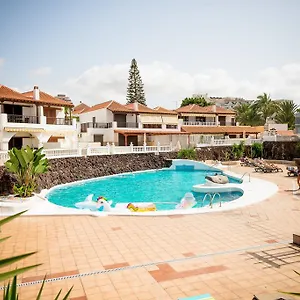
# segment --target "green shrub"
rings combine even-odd
[[[177,158],[180,159],[186,159],[195,160],[196,158],[196,150],[192,148],[189,148],[185,149],[181,149],[178,153]]]
[[[10,172],[15,174],[17,182],[14,186],[14,191],[17,196],[24,197],[30,197],[36,188],[36,180],[38,175],[47,172],[49,167],[47,158],[44,158],[46,154],[42,154],[42,149],[34,150],[28,146],[19,150],[16,148],[12,148],[9,152],[9,156],[10,158],[5,164],[6,169]]]
[[[235,159],[239,159],[244,155],[245,149],[245,144],[242,140],[242,142],[239,143],[241,144],[234,144],[232,147],[232,152],[233,156]]]
[[[251,146],[251,154],[252,158],[256,158],[264,156],[263,155],[263,144],[261,143],[253,143]]]

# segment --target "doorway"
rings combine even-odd
[[[14,147],[18,149],[21,149],[23,145],[23,138],[21,137],[12,137],[9,141],[8,146],[10,151],[13,147]]]
[[[226,117],[224,116],[219,116],[219,120],[220,126],[225,126],[226,124]]]

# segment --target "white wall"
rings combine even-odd
[[[111,112],[104,108],[105,109],[101,109],[89,112],[83,113],[79,115],[80,123],[83,123],[92,122],[94,117],[96,118],[96,122],[101,123],[103,123],[112,122],[113,118],[113,116]]]
[[[280,131],[284,131],[288,130],[288,124],[268,124],[267,127],[268,125],[268,130],[273,129],[271,128],[275,128],[275,129]]]
[[[138,119],[136,119],[136,114],[127,114],[126,117],[126,122],[130,123],[134,123],[138,121]]]
[[[64,108],[58,108],[58,110],[56,106],[55,109],[56,107],[56,118],[65,118]]]
[[[226,116],[226,121],[225,119],[226,125],[229,123],[231,123],[231,119],[235,117],[232,116]]]

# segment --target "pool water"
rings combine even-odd
[[[61,206],[75,208],[75,203],[83,201],[90,194],[94,194],[94,200],[101,195],[108,199],[113,201],[112,208],[117,203],[142,202],[154,202],[158,210],[170,210],[175,209],[176,204],[180,203],[181,198],[188,192],[192,192],[192,185],[205,183],[205,175],[215,175],[216,171],[201,171],[189,169],[176,170],[165,170],[147,171],[139,173],[121,174],[116,176],[100,178],[93,180],[56,188],[49,192],[47,196],[48,200],[53,203]],[[242,192],[233,191],[229,192],[220,193],[222,202],[226,202],[234,200],[242,196]],[[205,194],[193,192],[198,204],[194,208],[205,206],[209,205],[209,197],[203,202]],[[229,176],[229,181],[233,183],[238,183],[241,181]],[[218,201],[216,196],[216,203]]]

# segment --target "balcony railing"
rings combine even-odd
[[[47,124],[56,125],[72,125],[72,121],[71,119],[59,118],[48,117],[46,118],[46,122]]]
[[[20,115],[8,114],[7,116],[7,120],[8,122],[17,123],[27,123],[38,124],[39,122],[39,117],[37,116],[28,116]]]
[[[198,126],[217,126],[217,123],[215,122],[183,122],[183,125],[187,125]]]
[[[236,126],[236,122],[219,122],[219,125],[222,126]]]
[[[189,122],[191,121],[187,122],[186,121],[182,123],[184,124],[182,125],[189,126],[217,126],[217,122]],[[218,125],[221,126],[236,126],[236,122],[218,122]]]
[[[87,132],[87,128],[112,128],[112,124],[111,122],[109,123],[98,123],[88,122],[86,123],[82,123],[81,126],[81,132]]]
[[[134,122],[121,122],[117,121],[117,127],[120,128],[138,128],[138,123]]]

